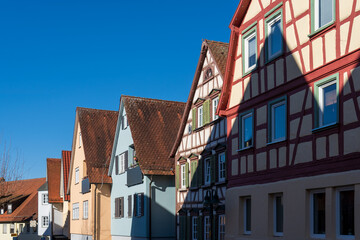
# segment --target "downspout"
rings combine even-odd
[[[96,240],[97,239],[97,235],[95,234],[97,234],[96,229],[96,210],[97,212],[96,203],[96,197],[97,199],[96,194],[97,188],[97,184],[95,184],[94,199],[94,239],[92,240]]]
[[[152,194],[151,185],[153,181],[153,175],[151,175],[149,186],[149,240],[153,239],[152,238],[152,224],[151,220],[152,218],[151,214]]]

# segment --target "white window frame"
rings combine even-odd
[[[12,214],[13,210],[12,208],[12,204],[8,204],[7,207],[7,212],[8,214]]]
[[[42,195],[42,204],[44,205],[48,204],[48,195],[49,194],[45,193],[43,194]]]
[[[219,117],[220,116],[216,115],[216,111],[218,106],[219,101],[219,97],[216,97],[216,98],[212,100],[212,120],[215,120],[219,118]]]
[[[273,59],[280,55],[283,52],[282,47],[283,49],[282,42],[281,43],[281,48],[279,51],[272,54],[271,53],[271,33],[271,28],[276,22],[280,21],[280,26],[282,30],[282,14],[281,12],[276,15],[278,16],[276,16],[268,22],[266,24],[268,36],[266,37],[268,38],[267,45],[267,59],[268,61]]]
[[[250,112],[240,116],[241,126],[241,149],[245,149],[253,147],[254,141],[254,123],[253,112]],[[250,117],[251,117],[252,117],[251,125],[252,125],[251,129],[252,137],[252,141],[251,145],[247,146],[245,146],[245,140],[244,136],[245,132],[245,122],[244,120]]]
[[[225,152],[221,152],[223,153],[218,154],[218,178],[219,182],[222,182],[226,180],[226,157]],[[224,161],[222,163],[222,156]]]
[[[83,202],[83,219],[88,219],[88,200],[84,201]]]
[[[10,223],[10,234],[15,233],[15,224],[14,223]]]
[[[319,104],[318,121],[319,127],[323,127],[331,125],[336,124],[337,121],[324,125],[324,88],[328,87],[335,84],[337,90],[337,81],[336,79],[334,80],[329,82],[322,85],[318,86],[318,94]],[[338,100],[338,98],[336,103],[338,107],[339,104]],[[335,114],[339,114],[338,112]]]
[[[48,227],[49,225],[49,217],[47,216],[42,216],[42,227],[45,228],[43,227]]]
[[[320,26],[319,9],[319,0],[313,0],[314,2],[314,32],[318,31],[320,29],[325,28],[334,22],[335,17],[334,12],[335,5],[334,0],[332,0],[332,19],[330,22],[326,23],[322,26]]]
[[[283,195],[281,194],[275,194],[273,197],[273,230],[274,236],[283,236],[283,232],[278,232],[276,231],[277,227],[276,223],[277,215],[277,211],[276,198],[281,197],[281,201],[283,202]],[[283,220],[283,224],[284,222],[284,215],[282,216]]]
[[[201,107],[198,107],[197,112],[198,121],[198,125],[197,127],[199,128],[203,126],[203,121],[204,123],[203,118],[203,106],[199,106]]]
[[[211,182],[211,158],[209,157],[210,158],[205,158],[204,177],[204,181],[205,185],[209,185]]]
[[[72,219],[74,220],[78,220],[79,218],[79,203],[73,203],[72,210]]]
[[[4,208],[1,208],[0,210],[0,214],[3,215],[4,213]]]
[[[256,60],[254,65],[249,66],[249,52],[249,40],[252,40],[250,39],[255,38],[255,52],[257,57],[257,40],[256,31],[254,31],[254,32],[244,38],[244,65],[245,73],[247,73],[251,71],[256,68]]]
[[[355,239],[355,235],[340,235],[340,192],[347,191],[354,191],[354,204],[356,204],[355,194],[355,190],[353,186],[348,186],[350,187],[344,187],[336,189],[336,234],[338,239],[342,239],[346,240],[351,239]],[[354,212],[354,219],[356,215]],[[356,229],[356,226],[354,222],[354,226]],[[355,222],[355,219],[354,220]],[[354,231],[355,233],[355,230]]]
[[[205,216],[204,219],[204,240],[210,240],[210,233],[211,229],[210,216]],[[207,231],[208,230],[210,231]]]
[[[271,117],[271,142],[277,142],[282,141],[286,139],[286,123],[283,127],[285,128],[284,134],[285,134],[283,137],[275,138],[276,118],[275,120],[275,109],[280,106],[283,105],[285,106],[285,124],[286,122],[286,102],[285,100],[281,100],[281,101],[274,103],[270,105]]]
[[[80,131],[79,133],[79,148],[83,147],[82,146],[82,135]]]
[[[122,130],[124,130],[128,127],[128,123],[127,116],[125,113],[123,116]]]
[[[181,188],[184,189],[186,188],[186,170],[185,172],[186,168],[186,166],[187,165],[183,164],[181,166],[180,164],[181,170]]]
[[[226,238],[221,238],[221,234],[224,234],[225,235],[226,220],[225,215],[219,215],[218,218],[218,238],[219,240],[223,240]]]
[[[79,172],[79,167],[78,167],[76,168],[75,169],[75,184],[78,184],[79,182],[79,176],[80,170]]]
[[[192,240],[197,240],[198,238],[198,220],[199,220],[197,216],[193,216],[192,219]]]
[[[325,239],[326,234],[315,234],[314,231],[314,204],[313,206],[314,200],[314,195],[317,194],[321,193],[325,193],[325,200],[326,198],[326,194],[325,189],[321,189],[319,190],[315,190],[310,192],[310,235],[312,238]],[[325,204],[326,206],[326,203]]]
[[[118,158],[118,172],[119,170],[118,174],[124,173],[125,171],[125,153],[123,153],[119,155]]]
[[[8,228],[6,223],[4,224],[3,225],[3,234],[7,234],[7,232]]]
[[[250,231],[248,231],[246,230],[247,222],[247,200],[249,199],[251,204],[251,197],[244,197],[243,200],[244,202],[243,203],[244,223],[244,234],[246,235],[250,235],[251,233],[251,228]],[[250,219],[251,219],[251,208],[250,209]],[[252,226],[251,221],[251,220],[250,221],[250,226]]]

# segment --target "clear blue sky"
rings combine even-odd
[[[202,39],[207,39],[228,42],[230,37],[230,30],[228,26],[240,0],[223,1],[211,0],[158,1],[104,0],[100,1],[86,0],[1,0],[0,8],[0,143],[11,143],[12,154],[19,153],[25,164],[25,178],[46,177],[46,158],[60,158],[61,150],[71,150],[76,106],[112,110],[118,110],[121,94],[169,100],[186,101],[200,53]]]

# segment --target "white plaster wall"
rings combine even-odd
[[[63,233],[63,208],[62,203],[58,204],[53,204],[53,234],[56,235],[62,235]]]
[[[44,194],[48,194],[48,191],[38,191],[38,235],[41,236],[50,236],[51,234],[51,211],[52,205],[48,203],[49,204],[43,204],[42,201],[42,195]],[[42,227],[42,217],[44,216],[48,216],[49,218],[49,226],[47,227]]]

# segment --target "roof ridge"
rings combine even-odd
[[[229,43],[225,42],[217,41],[213,40],[205,39],[206,42],[211,42],[223,44],[229,45]]]
[[[125,95],[123,95],[120,97],[129,98],[142,100],[153,101],[165,103],[170,103],[177,104],[181,103],[183,104],[186,102],[176,101],[170,100],[156,99],[152,98],[148,98],[133,96]]]
[[[4,181],[7,183],[15,182],[24,181],[30,181],[34,180],[47,179],[44,177],[42,178],[38,178],[26,179],[22,179],[11,181]]]
[[[80,110],[91,111],[97,111],[112,112],[116,112],[116,113],[119,111],[111,110],[100,109],[90,108],[80,107],[76,107],[76,110]]]

